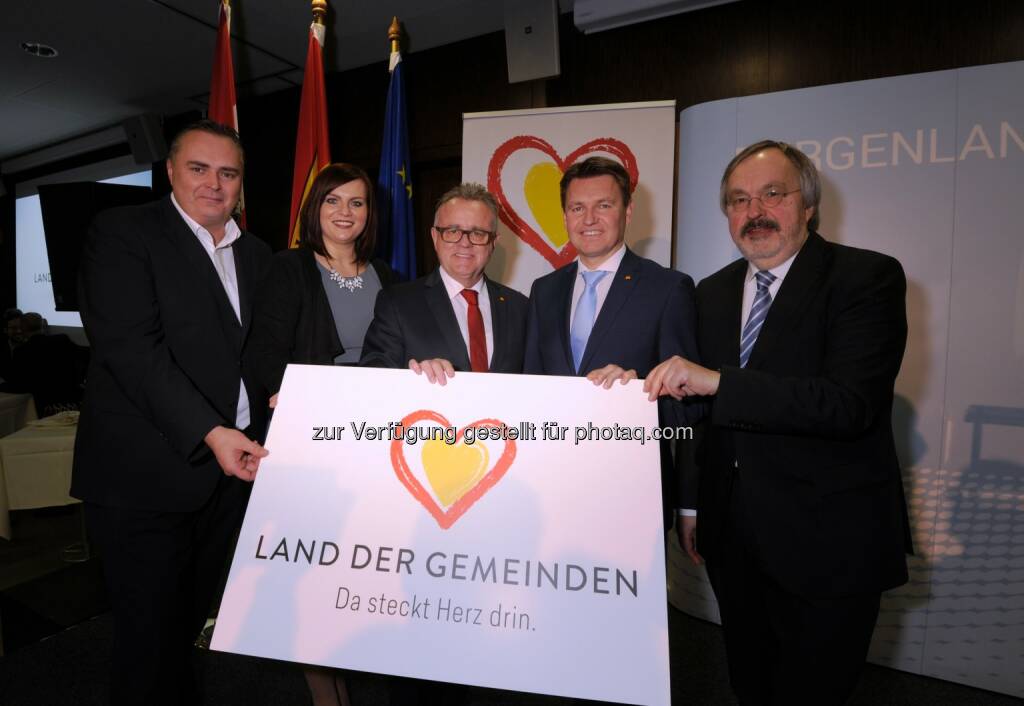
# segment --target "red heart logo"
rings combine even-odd
[[[516,212],[506,197],[502,179],[502,171],[507,160],[514,152],[524,149],[536,149],[549,156],[563,173],[583,155],[594,152],[602,152],[614,155],[623,165],[630,177],[630,193],[634,192],[638,183],[638,170],[635,156],[626,144],[613,138],[599,138],[589,141],[572,152],[563,160],[551,144],[541,138],[530,135],[520,135],[508,139],[497,148],[492,156],[487,169],[487,188],[497,198],[499,205],[499,216],[503,223],[525,243],[547,260],[556,269],[573,261],[577,254],[570,241],[558,251]]]
[[[406,444],[400,437],[391,441],[390,457],[396,476],[414,498],[419,501],[434,518],[442,529],[448,529],[478,500],[504,476],[516,456],[515,440],[510,439],[504,440],[505,447],[502,453],[491,469],[471,488],[446,509],[442,509],[434,498],[410,469],[404,453]],[[445,416],[430,410],[418,410],[401,419],[400,425],[408,430],[416,422],[426,420],[435,422],[446,428],[452,426]],[[487,427],[499,428],[507,425],[497,419],[482,419],[467,425],[474,428]],[[456,444],[464,437],[465,427],[456,434]]]

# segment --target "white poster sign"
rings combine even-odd
[[[663,538],[658,443],[651,438],[658,414],[636,381],[604,390],[581,378],[459,373],[442,388],[408,371],[302,366],[289,366],[267,443],[270,455],[262,462],[245,518],[212,644],[215,649],[278,659],[522,691],[633,703],[670,703]]]
[[[634,208],[632,221],[627,231],[627,244],[639,254],[669,267],[671,259],[675,129],[675,101],[585,106],[464,114],[462,178],[486,185],[499,201],[500,225],[496,251],[489,264],[488,275],[527,294],[535,279],[575,259],[576,253],[569,240],[560,206],[559,182],[564,171],[574,163],[596,154],[620,161],[630,175]]]

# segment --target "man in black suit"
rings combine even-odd
[[[244,157],[235,131],[205,120],[186,128],[173,142],[166,165],[173,195],[150,204],[99,213],[90,230],[80,269],[80,311],[93,351],[77,435],[71,493],[84,501],[89,533],[101,556],[114,613],[112,701],[119,704],[196,703],[197,697],[190,667],[191,646],[202,627],[219,584],[258,464],[267,451],[254,441],[264,423],[266,399],[254,399],[240,363],[250,323],[252,298],[270,262],[270,248],[253,236],[241,232],[231,217],[240,193]]]
[[[608,388],[617,380],[624,382],[644,376],[665,357],[680,355],[696,360],[694,286],[691,277],[634,254],[623,242],[633,211],[629,175],[619,162],[596,156],[570,166],[560,182],[561,199],[568,235],[579,255],[578,260],[536,280],[530,293],[524,373],[585,377]],[[667,442],[662,443],[662,481],[666,527],[671,525],[670,509],[677,504],[678,487]],[[699,404],[677,404],[667,400],[658,403],[661,425],[678,426],[697,419],[701,412]]]
[[[701,366],[682,356],[664,361],[644,383],[650,395],[708,396],[711,410],[697,454],[698,476],[686,481],[687,505],[698,512],[683,523],[680,540],[695,563],[704,557],[722,616],[732,685],[742,704],[842,704],[850,695],[862,669],[878,612],[881,592],[908,580],[904,553],[910,550],[909,528],[891,425],[894,382],[900,367],[906,341],[905,278],[899,262],[879,253],[828,243],[816,233],[821,178],[805,154],[785,143],[761,141],[740,152],[729,164],[721,181],[721,203],[733,240],[744,257],[702,281],[697,290]]]
[[[494,250],[497,233],[497,205],[493,196],[478,184],[462,184],[450,190],[437,202],[431,234],[440,267],[425,277],[381,291],[377,298],[373,320],[366,334],[360,365],[391,368],[408,368],[442,385],[457,371],[520,373],[523,365],[523,346],[527,303],[525,295],[485,277],[484,270]]]

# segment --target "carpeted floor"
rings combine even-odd
[[[52,562],[41,570],[36,555],[51,551],[79,533],[74,513],[19,517],[18,542],[0,542],[0,615],[4,652],[0,660],[0,703],[4,706],[88,706],[107,703],[107,656],[112,640],[112,625],[97,559],[78,564]],[[300,669],[294,664],[221,653],[197,650],[197,666],[207,705],[283,706],[310,704],[310,698]],[[669,608],[672,704],[723,705],[736,704],[728,685],[721,628]],[[1013,698],[943,681],[869,665],[850,706],[1008,706],[1021,703]],[[467,691],[471,706],[501,706],[517,704],[544,706],[584,703],[555,697],[474,688]],[[347,680],[355,706],[385,706],[390,703],[387,678],[353,671]],[[33,539],[51,533],[51,541]]]
[[[106,613],[35,643],[16,649],[0,660],[0,702],[6,706],[72,705],[87,706],[106,704],[106,654],[113,636],[110,614]],[[310,704],[310,697],[297,665],[215,652],[197,652],[197,663],[205,693],[205,703],[221,706],[282,706]],[[724,705],[736,703],[728,688],[720,628],[670,609],[673,704]],[[877,667],[869,666],[850,706],[942,706],[1007,706],[1020,703],[1016,699],[954,684]],[[471,706],[510,706],[516,704],[543,706],[578,703],[569,699],[474,688],[468,693]],[[382,676],[351,672],[348,680],[353,702],[359,706],[383,706],[389,703],[388,688]]]

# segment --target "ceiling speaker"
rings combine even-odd
[[[504,22],[509,82],[513,83],[560,75],[558,24],[558,0],[504,0]]]

